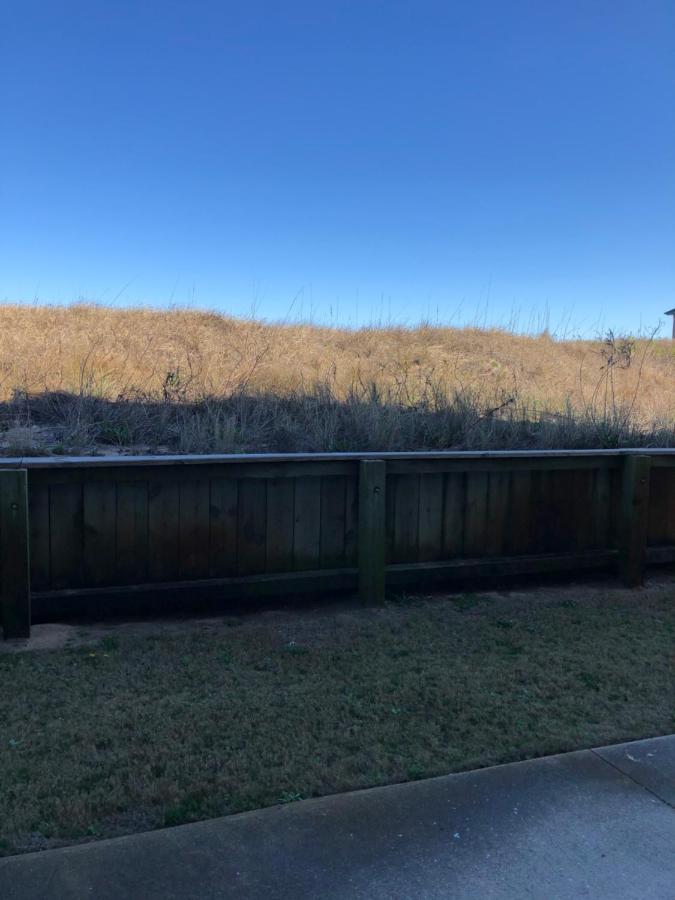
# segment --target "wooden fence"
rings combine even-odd
[[[144,594],[215,589],[224,597],[358,588],[363,602],[381,602],[386,588],[477,577],[565,572],[614,567],[629,585],[640,583],[646,563],[675,561],[675,450],[614,451],[481,452],[0,459],[0,604],[5,637],[27,636],[32,621],[58,619],[87,606],[100,614],[131,606]]]

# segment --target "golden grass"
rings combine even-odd
[[[64,307],[0,305],[0,454],[36,453],[200,452],[558,448],[674,445],[672,386],[675,375],[675,345],[671,342],[609,337],[603,341],[556,341],[548,335],[523,336],[496,329],[420,327],[345,329],[268,323],[188,310],[116,309],[90,305]]]
[[[345,397],[354,385],[374,385],[404,401],[412,401],[431,383],[448,392],[458,391],[486,398],[514,394],[530,407],[560,409],[569,401],[578,410],[588,405],[602,376],[603,357],[599,341],[555,340],[546,335],[525,336],[494,329],[432,327],[341,329],[298,324],[280,325],[191,310],[113,309],[100,306],[76,304],[68,307],[0,305],[0,399],[8,399],[14,391],[61,391],[92,394],[110,399],[137,393],[161,397],[165,387],[179,399],[226,396],[243,388],[280,394],[312,388],[318,383],[329,383],[336,398]],[[630,405],[638,384],[638,360],[646,349],[635,411],[640,422],[672,421],[675,374],[675,346],[671,341],[637,342],[630,368],[615,370],[615,403]]]

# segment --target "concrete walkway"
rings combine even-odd
[[[675,900],[675,736],[535,760],[418,782],[345,794],[144,834],[0,860],[0,896],[5,900],[152,900],[230,898],[246,900],[314,900],[526,900],[606,900]]]

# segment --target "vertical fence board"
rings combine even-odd
[[[655,545],[668,544],[668,470],[664,468],[655,468],[651,473],[651,485],[648,521],[648,535],[649,543]]]
[[[294,570],[310,570],[319,568],[320,548],[321,504],[321,490],[320,477],[300,477],[295,480]]]
[[[466,492],[463,555],[470,558],[475,558],[485,556],[487,551],[487,536],[486,532],[487,520],[487,506],[489,479],[489,472],[468,472],[466,482]]]
[[[178,483],[164,481],[160,482],[150,482],[148,489],[148,573],[151,581],[177,580],[179,573],[180,551],[180,499]]]
[[[30,637],[31,617],[29,543],[27,483],[27,473],[25,469],[0,471],[0,608],[5,639]],[[11,689],[11,682],[2,685],[5,692]]]
[[[531,474],[530,505],[531,526],[530,537],[531,553],[548,553],[550,545],[551,485],[550,472],[533,470]]]
[[[266,566],[267,489],[267,482],[263,479],[242,479],[239,484],[238,523],[238,574],[243,575],[264,573]]]
[[[620,562],[620,570],[623,581],[628,586],[637,586],[642,582],[644,569],[647,540],[650,487],[650,458],[645,455],[631,455],[624,458],[622,486]]]
[[[418,530],[419,538],[418,561],[434,561],[442,559],[443,517],[443,475],[438,475],[424,475],[420,477],[419,488],[419,523]]]
[[[345,493],[345,547],[344,554],[346,567],[354,567],[357,563],[358,552],[357,547],[357,535],[358,527],[357,523],[358,511],[358,480],[355,476],[346,478]]]
[[[462,553],[463,537],[465,493],[465,473],[446,473],[444,480],[442,554],[444,559],[449,560],[461,557]]]
[[[589,520],[592,522],[593,544],[596,548],[607,548],[611,546],[610,535],[611,489],[610,471],[603,469],[599,469],[594,472],[593,491]]]
[[[510,473],[495,471],[489,473],[488,482],[486,537],[486,549],[488,554],[495,556],[500,556],[505,552],[507,524],[507,514],[509,501]]]
[[[116,577],[122,583],[143,583],[148,578],[148,487],[145,481],[117,483],[116,522]]]
[[[610,471],[610,499],[609,503],[610,509],[608,533],[609,541],[609,546],[618,549],[620,541],[620,530],[622,499],[623,477],[623,469],[620,467]]]
[[[209,515],[209,570],[211,577],[222,577],[234,575],[237,570],[237,532],[238,510],[238,482],[235,478],[213,478],[210,482]]]
[[[359,499],[358,542],[359,596],[364,605],[382,603],[385,598],[386,577],[385,570],[386,542],[386,465],[384,461],[376,460],[361,460],[359,470]]]
[[[75,588],[83,585],[83,495],[82,484],[76,483],[51,484],[49,492],[50,504],[50,541],[51,583],[54,588]]]
[[[386,482],[387,487],[385,501],[385,551],[387,564],[396,562],[395,553],[395,532],[396,510],[396,496],[397,492],[396,488],[398,481],[401,476],[396,475],[390,476],[387,475]]]
[[[180,576],[186,578],[207,578],[209,572],[210,506],[210,489],[209,480],[205,479],[185,481],[180,484],[179,523],[180,537]]]
[[[572,548],[578,552],[587,551],[593,548],[594,540],[593,504],[594,500],[595,472],[591,470],[578,470],[573,473],[572,494],[570,500],[573,514],[571,523],[572,533]]]
[[[31,475],[29,482],[28,494],[29,512],[29,530],[30,552],[31,585],[33,590],[47,590],[50,585],[50,550],[49,527],[49,488],[47,483],[43,481],[35,481]]]
[[[345,541],[345,514],[346,480],[344,476],[323,476],[321,480],[321,514],[320,537],[320,562],[321,568],[338,568],[344,565]]]
[[[275,478],[269,480],[267,488],[267,531],[266,568],[268,572],[286,572],[293,570],[294,503],[295,487],[293,478]]]
[[[547,508],[545,514],[547,542],[545,548],[546,552],[572,552],[575,548],[577,538],[576,503],[575,493],[577,472],[570,470],[560,470],[547,473]]]
[[[675,468],[666,468],[665,492],[667,508],[666,510],[665,537],[668,544],[675,544]]]
[[[523,555],[531,552],[531,537],[532,529],[531,504],[532,472],[525,470],[511,472],[510,493],[506,523],[505,552],[512,555]]]
[[[419,545],[419,507],[420,475],[400,475],[395,481],[394,520],[394,561],[398,563],[413,562],[418,561]]]
[[[108,585],[114,583],[116,571],[116,485],[114,481],[89,482],[83,485],[83,540],[84,544],[83,561],[85,583],[90,586]]]

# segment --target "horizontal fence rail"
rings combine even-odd
[[[517,451],[414,453],[261,454],[244,455],[0,458],[0,606],[5,637],[26,637],[32,620],[56,619],[86,609],[102,615],[132,609],[141,595],[211,590],[226,598],[306,591],[358,590],[364,603],[382,602],[386,588],[471,578],[571,572],[613,567],[628,585],[640,584],[646,564],[675,561],[675,450]]]

